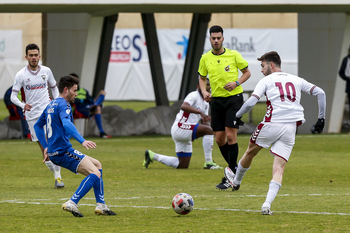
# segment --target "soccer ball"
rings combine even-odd
[[[176,195],[175,195],[172,201],[172,206],[174,210],[177,214],[184,215],[188,214],[189,213],[193,210],[194,203],[193,199],[189,194],[185,193],[180,193]]]

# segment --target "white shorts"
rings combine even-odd
[[[31,136],[31,140],[34,141],[38,141],[38,139],[35,132],[34,127],[35,123],[37,122],[39,118],[34,118],[36,119],[28,120],[27,121],[29,128]],[[46,133],[46,128],[44,125],[44,130]]]
[[[192,153],[192,139],[193,131],[197,129],[198,125],[199,124],[181,124],[180,128],[179,125],[174,123],[171,129],[171,134],[173,139],[175,143],[175,152],[178,153]]]
[[[290,123],[269,123],[261,122],[256,128],[252,135],[251,134],[250,142],[255,144],[264,148],[269,148],[271,145],[270,153],[280,157],[287,161],[288,161],[295,143],[295,137],[297,125],[296,122]]]

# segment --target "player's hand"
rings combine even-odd
[[[231,82],[227,83],[224,87],[224,89],[231,92],[233,90],[237,87],[237,84],[234,82]]]
[[[48,152],[47,153],[48,149],[49,148],[45,148],[44,150],[43,159],[44,157],[43,162],[44,163],[47,161],[49,161]]]
[[[208,102],[210,102],[212,98],[211,93],[207,92],[203,93],[202,92],[205,101]]]
[[[244,123],[241,119],[241,117],[236,117],[236,118],[233,122],[235,126],[239,125],[237,126],[243,126],[244,124]]]
[[[202,120],[201,118],[202,124],[210,125],[211,117],[203,113],[201,113]]]
[[[29,104],[25,104],[24,109],[24,111],[30,111],[32,107],[33,106]]]
[[[315,125],[314,128],[315,133],[322,133],[324,126],[325,119],[323,117],[322,119],[318,119],[318,120]]]
[[[85,140],[82,144],[88,151],[90,147],[91,148],[93,149],[96,148],[96,143],[95,143],[91,141]]]

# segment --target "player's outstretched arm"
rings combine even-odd
[[[81,136],[72,122],[67,118],[63,118],[62,120],[63,126],[68,134],[72,136],[74,138],[80,143],[88,150],[90,148],[94,149],[96,147],[96,143],[95,143],[91,141],[86,140]]]
[[[240,109],[236,114],[237,119],[238,118],[241,118],[244,114],[250,111],[255,105],[258,101],[258,100],[255,96],[251,96],[247,101],[245,101],[243,105]]]
[[[79,133],[74,124],[67,118],[63,118],[62,121],[63,126],[67,133],[79,142],[79,143],[83,144],[83,143],[85,140]]]

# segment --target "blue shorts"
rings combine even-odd
[[[49,156],[50,160],[55,164],[65,168],[75,173],[77,173],[77,170],[82,160],[85,156],[84,154],[75,149],[71,147],[65,152],[63,152],[53,156]]]

